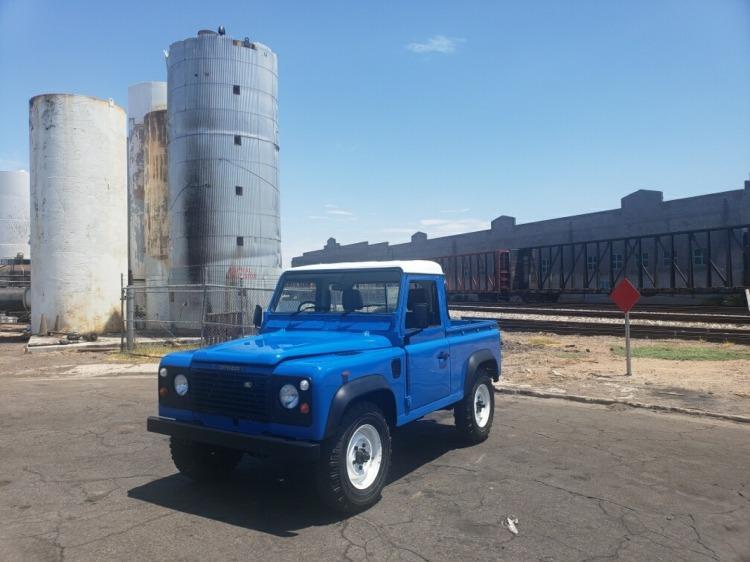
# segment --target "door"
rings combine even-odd
[[[438,303],[438,289],[435,280],[410,277],[405,320],[405,329],[407,334],[416,330],[412,323],[414,305],[422,303],[427,304],[429,326],[410,336],[409,343],[405,346],[407,365],[407,372],[412,410],[427,405],[449,395],[450,391],[450,372],[449,348],[445,335],[445,327],[446,323]]]

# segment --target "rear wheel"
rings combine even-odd
[[[239,463],[243,455],[242,451],[170,437],[170,448],[172,459],[179,472],[195,481],[203,482],[220,480],[229,476]]]
[[[471,390],[454,409],[454,417],[457,429],[468,442],[475,444],[486,440],[490,432],[494,417],[494,389],[491,379],[486,375],[479,375],[472,386]]]
[[[391,447],[391,437],[387,421],[378,407],[370,402],[361,402],[353,405],[343,416],[336,434],[324,442],[321,459],[317,469],[318,491],[323,501],[336,510],[346,513],[358,512],[371,506],[379,500],[390,467]]]

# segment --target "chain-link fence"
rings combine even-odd
[[[256,305],[266,310],[274,290],[267,287],[243,287],[207,284],[199,285],[131,285],[123,288],[122,300],[124,321],[121,338],[123,348],[130,351],[143,344],[169,340],[205,345],[226,341],[255,333],[253,322]]]

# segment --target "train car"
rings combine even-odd
[[[435,259],[441,266],[445,275],[446,282],[449,298],[459,300],[465,298],[474,298],[482,300],[489,298],[498,298],[507,297],[511,289],[510,250],[498,250],[440,257]]]
[[[750,286],[750,225],[675,232],[621,238],[583,241],[514,249],[501,249],[445,256],[434,259],[443,267],[449,298],[454,301],[502,301],[511,297],[527,302],[554,302],[564,294],[571,298],[597,295],[604,299],[620,280],[627,278],[645,295],[686,295],[743,296],[745,287]]]

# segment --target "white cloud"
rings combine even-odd
[[[437,236],[443,236],[489,229],[491,224],[486,220],[471,218],[453,220],[447,219],[426,218],[419,221],[421,225],[430,237]]]
[[[458,44],[465,42],[465,39],[459,38],[449,37],[442,35],[436,35],[423,42],[413,42],[406,45],[406,49],[417,54],[427,54],[432,53],[451,54],[456,51]]]
[[[308,215],[308,219],[315,220],[345,222],[355,222],[359,220],[356,214],[350,211],[340,208],[334,204],[325,204],[323,214],[316,214]]]
[[[324,205],[325,211],[329,219],[335,219],[343,221],[356,221],[357,219],[356,214],[348,210],[340,208],[338,205],[329,203]]]

